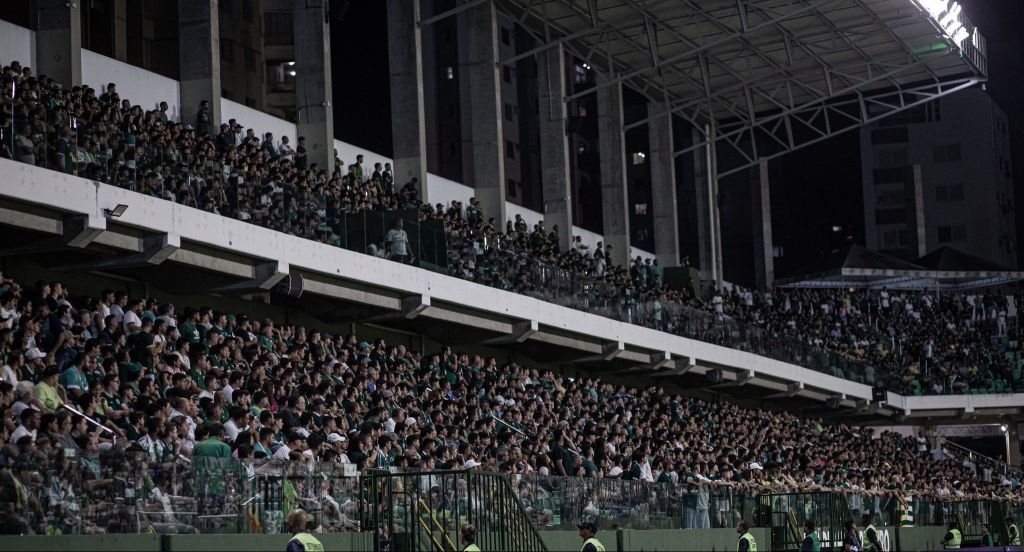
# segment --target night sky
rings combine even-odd
[[[773,182],[773,228],[775,245],[783,248],[784,256],[777,260],[776,273],[783,274],[806,265],[851,241],[863,243],[864,237],[858,133],[850,132],[833,139],[793,153],[773,163],[773,170],[780,171],[782,182]],[[351,2],[343,20],[332,25],[336,133],[341,139],[387,155],[391,154],[391,139],[385,2]],[[988,88],[994,99],[1009,115],[1014,142],[1014,168],[1024,167],[1024,106],[1019,98],[1024,86],[1024,46],[1021,35],[1024,28],[1024,0],[961,0],[966,13],[981,29],[988,42],[990,82]],[[1024,169],[1015,170],[1018,244],[1024,244]]]

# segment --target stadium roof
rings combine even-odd
[[[786,288],[867,288],[967,290],[1011,283],[1024,280],[1024,272],[1008,270],[993,263],[960,252],[948,247],[940,248],[912,263],[868,249],[860,245],[852,244],[801,270],[795,275],[777,280],[776,286]]]
[[[718,171],[721,177],[834,135],[986,80],[985,40],[962,14],[956,0],[467,0],[458,7],[420,22],[422,26],[480,3],[493,2],[498,12],[519,22],[536,40],[539,46],[499,61],[510,63],[560,45],[604,76],[596,88],[622,82],[661,105],[647,119],[629,124],[627,129],[671,113],[690,121],[701,136],[675,153],[682,154],[715,142],[720,155],[736,156],[736,161]],[[566,97],[568,102],[596,90],[592,88]]]

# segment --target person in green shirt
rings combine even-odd
[[[815,524],[813,520],[809,519],[805,521],[804,526],[805,537],[801,545],[800,552],[821,552],[821,545],[820,540],[816,532]]]
[[[983,532],[981,536],[981,546],[986,547],[993,547],[995,546],[993,537],[990,531],[988,524],[982,524],[981,527]]]
[[[208,428],[208,437],[193,448],[192,454],[194,458],[198,457],[217,458],[232,458],[232,452],[231,447],[223,441],[224,431],[224,426],[216,422]]]
[[[52,366],[47,368],[43,373],[41,381],[35,385],[34,393],[36,398],[41,404],[46,412],[51,413],[59,409],[66,400],[66,395],[63,387],[60,386],[58,382],[59,371],[57,367]]]

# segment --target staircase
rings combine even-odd
[[[528,552],[546,552],[546,547],[528,516],[507,477],[499,474],[468,471],[398,472],[368,470],[360,479],[360,495],[363,531],[373,531],[376,550],[389,550],[393,552],[457,552],[463,548],[460,538],[462,528],[472,524],[476,529],[476,544],[483,550],[514,550]]]

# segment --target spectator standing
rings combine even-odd
[[[281,137],[281,143],[278,147],[278,154],[283,160],[288,161],[293,161],[294,157],[295,150],[290,144],[289,137],[285,135]]]
[[[305,143],[305,136],[299,136],[298,139],[294,159],[296,168],[303,170],[307,168],[307,149]]]
[[[199,134],[204,134],[208,135],[213,133],[212,113],[211,112],[209,102],[208,100],[202,100],[196,118],[196,129]]]
[[[392,244],[394,260],[401,263],[405,264],[409,262],[408,242],[408,236],[406,232],[403,228],[404,223],[402,219],[398,219],[387,233],[385,239]]]

